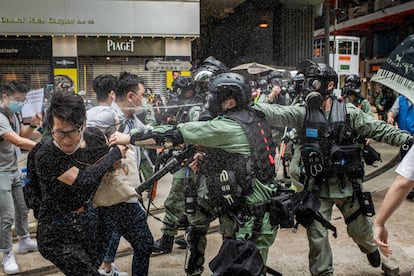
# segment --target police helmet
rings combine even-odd
[[[210,56],[202,62],[202,63],[193,73],[193,79],[195,83],[196,89],[198,94],[201,94],[207,91],[209,85],[212,78],[217,75],[226,71],[226,66],[220,61],[211,56]]]
[[[271,71],[267,76],[267,80],[268,84],[279,85],[280,85],[283,78],[282,73],[282,72],[274,70],[275,71]]]
[[[172,84],[173,92],[180,98],[187,98],[188,96],[185,92],[189,90],[195,91],[194,90],[194,83],[192,78],[188,76],[178,76],[174,81]],[[191,95],[191,97],[193,96],[195,95]]]
[[[304,74],[306,82],[307,88],[311,90],[320,92],[321,94],[325,94],[329,82],[332,81],[334,82],[334,86],[336,86],[338,82],[338,76],[334,69],[328,65],[323,63],[312,63],[304,70]]]
[[[225,100],[229,98],[234,98],[237,102],[237,107],[242,108],[246,107],[250,104],[251,98],[251,94],[248,82],[242,75],[231,72],[218,74],[211,82],[209,87],[209,91],[217,96],[218,104],[220,104]]]
[[[345,85],[349,85],[355,87],[353,88],[357,88],[361,87],[362,82],[359,76],[355,74],[350,74],[352,75],[347,75],[344,80]]]
[[[224,72],[226,69],[226,67],[224,63],[212,56],[210,56],[203,60],[202,65],[211,65],[216,67],[222,71]]]
[[[214,65],[204,64],[206,65],[201,65],[197,70],[193,72],[193,78],[195,82],[208,82],[216,75],[223,72],[220,68]]]

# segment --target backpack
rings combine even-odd
[[[225,239],[217,255],[210,261],[209,266],[213,276],[257,276],[266,274],[270,274],[276,276],[282,276],[282,274],[275,270],[265,265],[260,253],[255,244],[249,240],[245,240]]]
[[[35,218],[38,219],[39,211],[41,203],[41,190],[39,181],[38,177],[36,173],[35,164],[35,155],[38,150],[41,146],[43,142],[38,142],[32,149],[28,154],[27,159],[27,176],[28,182],[23,188],[24,197],[26,205],[28,208],[33,210]]]

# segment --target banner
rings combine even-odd
[[[382,84],[405,96],[414,103],[414,35],[410,35],[398,46],[396,47],[381,66],[377,73],[373,76],[371,80]]]

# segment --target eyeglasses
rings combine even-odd
[[[51,131],[51,133],[54,138],[59,140],[64,139],[65,136],[67,136],[71,139],[73,139],[77,138],[82,130],[82,127],[80,127],[80,128],[67,131],[59,131],[61,130],[55,131]]]
[[[26,102],[27,104],[27,98],[23,99],[25,100],[19,99],[17,99],[12,97],[8,95],[6,96],[12,101],[25,104]]]

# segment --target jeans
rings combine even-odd
[[[152,250],[153,242],[153,238],[146,220],[146,214],[145,212],[139,203],[122,203],[104,208],[109,208],[109,213],[106,209],[107,219],[113,230],[111,239],[105,253],[104,262],[114,262],[121,235],[130,243],[134,250],[132,264],[132,275],[135,276],[148,275],[149,259]]]
[[[29,211],[25,204],[23,192],[23,183],[20,172],[17,168],[16,170],[5,172],[0,172],[0,220],[1,224],[0,233],[0,252],[7,252],[11,251],[13,245],[11,228],[14,220],[17,235],[20,237],[28,237],[30,234],[29,230],[28,215]]]

